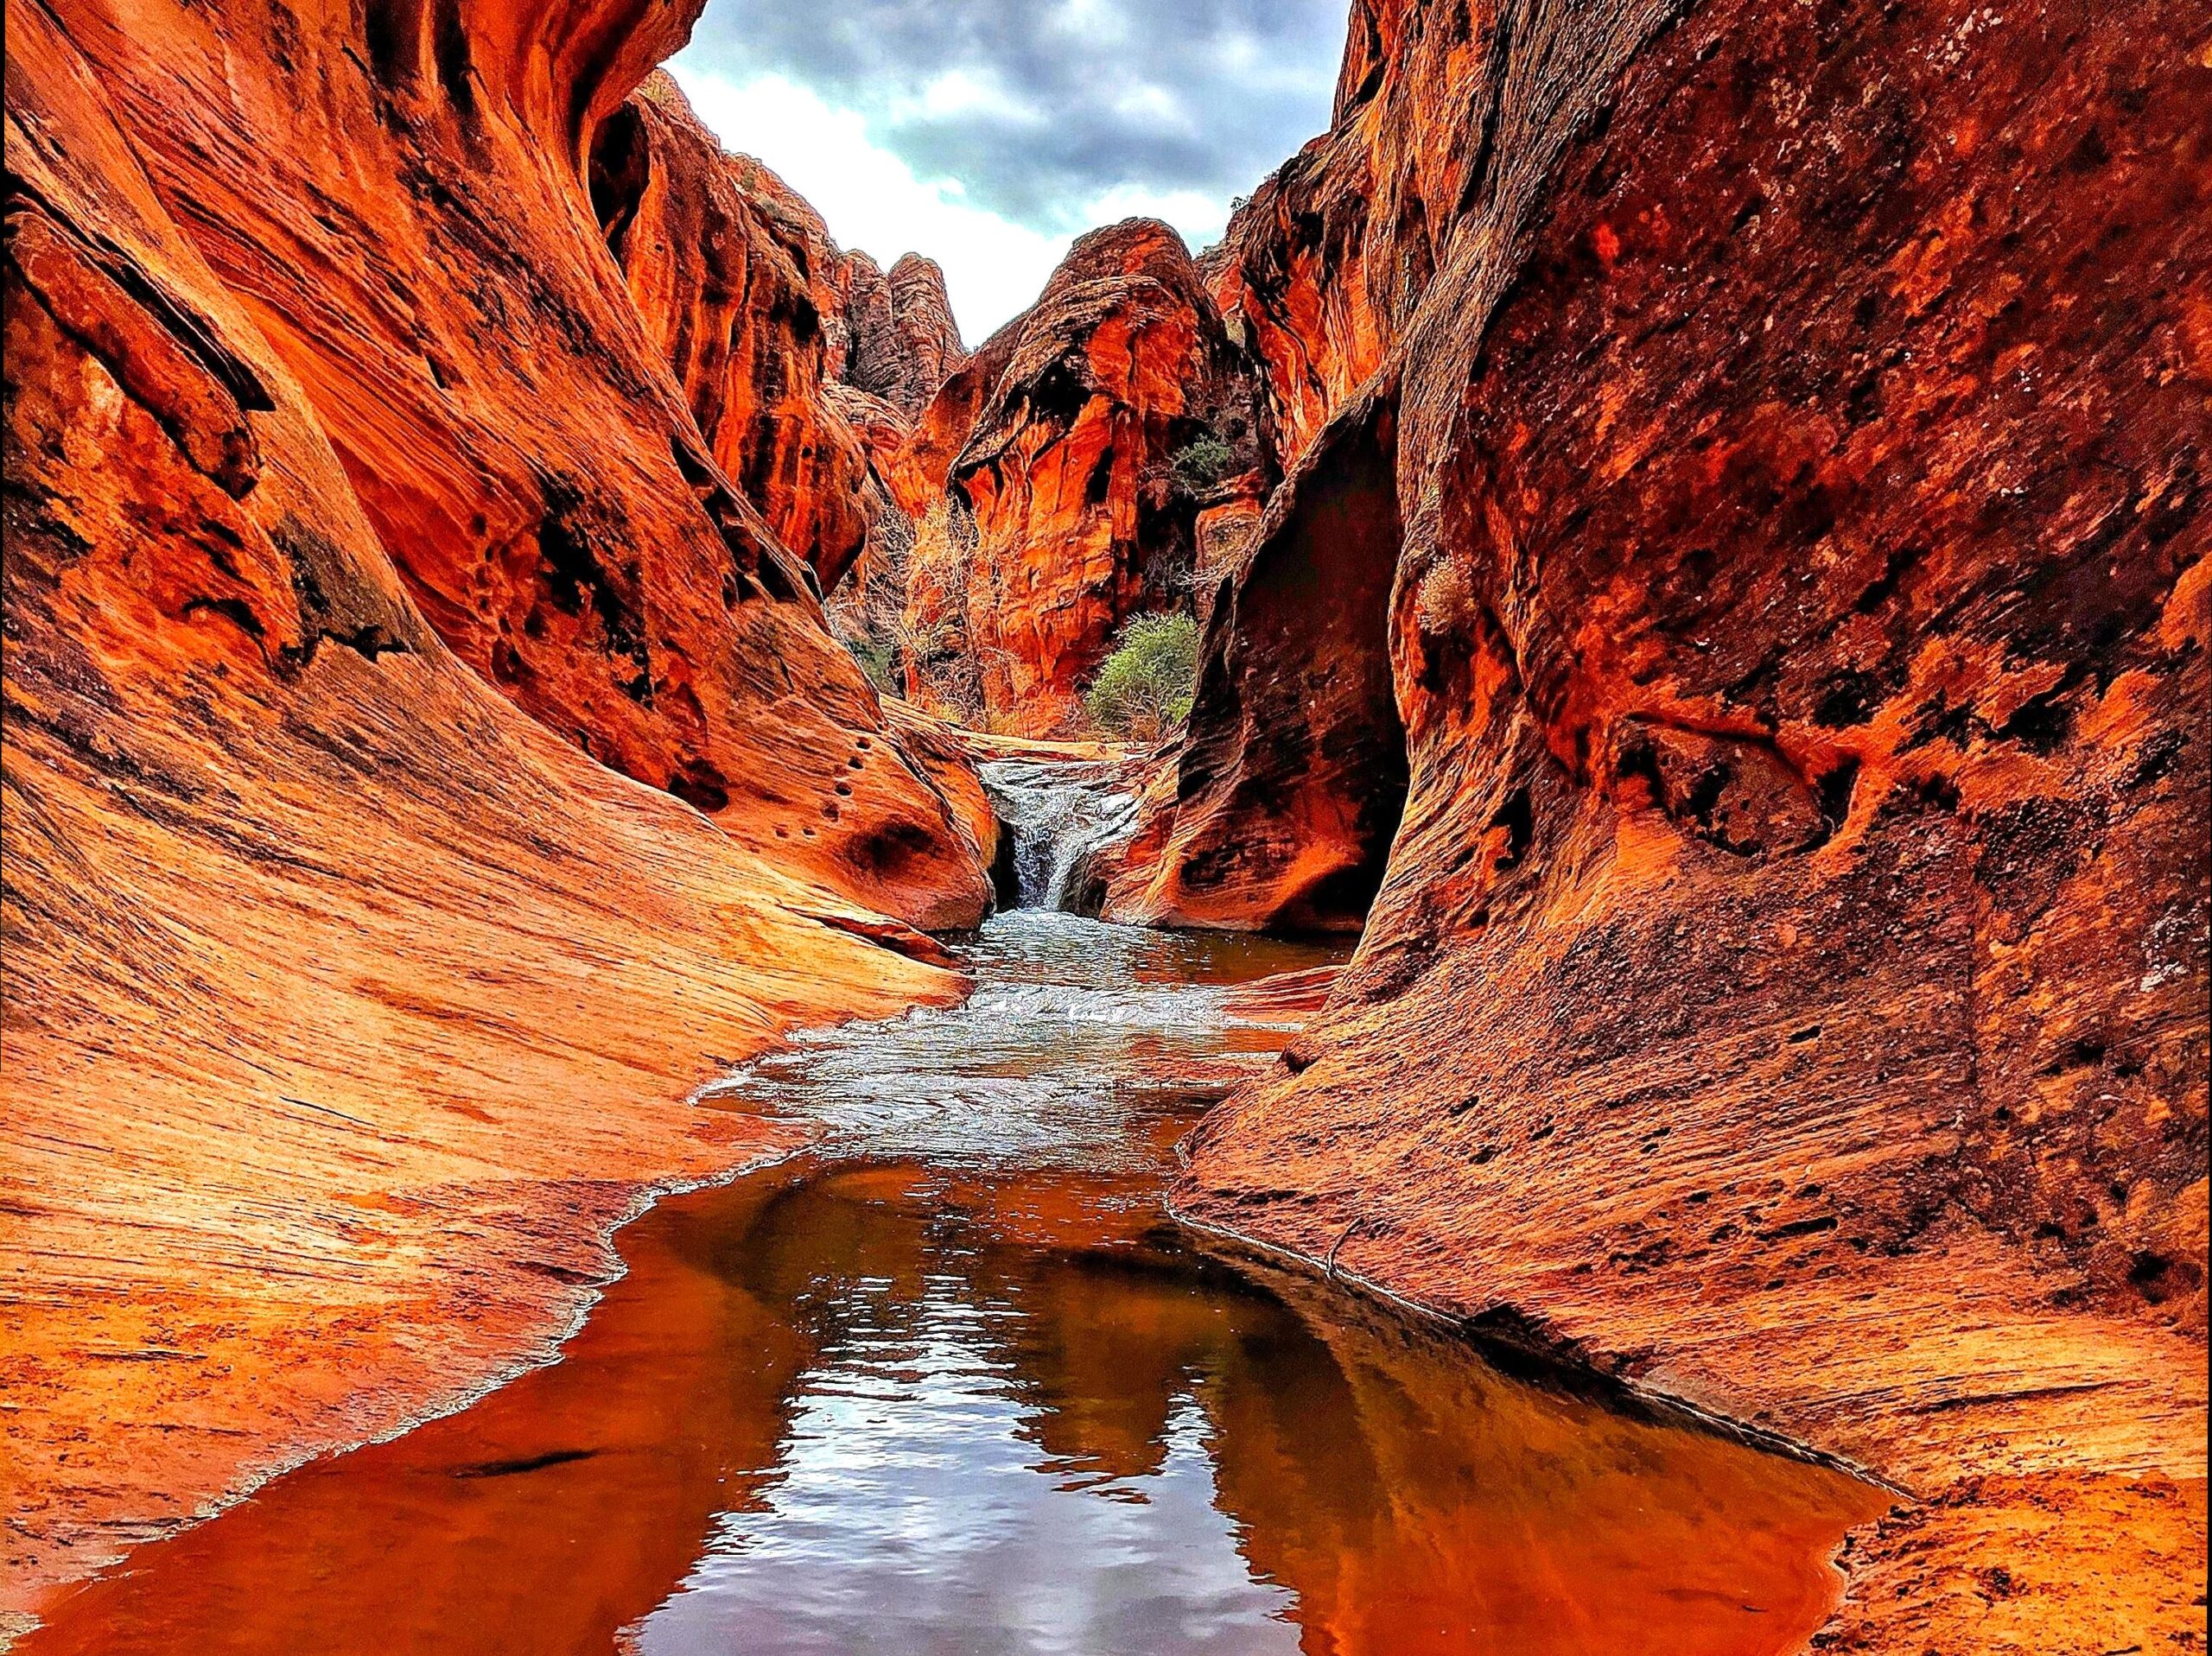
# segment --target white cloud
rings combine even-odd
[[[1185,132],[1196,133],[1196,125],[1172,93],[1158,85],[1141,81],[1127,86],[1114,96],[1109,105],[1114,114],[1124,121],[1172,126]]]
[[[976,114],[988,115],[1008,123],[1041,125],[1046,118],[1042,112],[1009,93],[996,77],[982,78],[964,69],[956,68],[934,76],[925,86],[920,99],[911,113],[924,118],[945,119]],[[894,117],[905,112],[894,105]]]
[[[841,246],[865,250],[887,269],[905,251],[921,251],[943,265],[953,308],[971,347],[1034,301],[1073,239],[1030,228],[969,202],[958,180],[918,178],[906,162],[870,139],[865,117],[777,74],[762,74],[739,81],[679,60],[669,66],[700,117],[727,148],[761,159],[819,211]],[[1154,189],[1124,182],[1085,201],[1081,217],[1092,225],[1134,216],[1158,217],[1175,226],[1196,250],[1218,238],[1225,226],[1228,205],[1200,189]],[[947,97],[992,96],[995,89],[970,85],[946,90]]]
[[[1177,229],[1195,253],[1218,239],[1226,229],[1230,205],[1203,191],[1192,189],[1159,190],[1141,184],[1125,182],[1090,199],[1085,213],[1095,224],[1104,225],[1135,216],[1161,219]]]
[[[833,106],[810,90],[770,73],[740,82],[677,60],[669,66],[702,120],[729,148],[765,162],[821,213],[839,244],[867,251],[887,269],[904,251],[917,251],[938,260],[945,270],[949,295],[964,333],[971,346],[1034,301],[1071,240],[1039,232],[964,202],[957,181],[918,180],[905,161],[871,141],[861,114]]]
[[[1067,38],[1090,48],[1110,48],[1121,46],[1129,38],[1128,22],[1116,8],[1103,0],[1065,0],[1046,22],[1046,27]]]
[[[1245,193],[1325,125],[1345,35],[1346,0],[743,0],[708,5],[683,60],[741,86],[766,74],[811,91],[832,108],[860,115],[872,145],[902,160],[921,181],[960,180],[958,200],[1052,237],[1071,237],[1092,226],[1085,208],[1099,194],[1133,186],[1158,196],[1194,190],[1224,200]],[[1205,234],[1200,224],[1178,221],[1187,233]]]

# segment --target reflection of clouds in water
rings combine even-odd
[[[82,1649],[248,1656],[473,1656],[620,1647],[663,1656],[804,1656],[845,1652],[1274,1656],[1311,1644],[1351,1656],[1767,1656],[1802,1647],[1828,1613],[1842,1529],[1889,1505],[1839,1477],[1507,1382],[1459,1344],[1296,1276],[1262,1280],[1192,1252],[1159,1210],[1166,1138],[1192,1119],[1159,1090],[1237,1039],[1224,985],[1304,958],[1035,914],[1006,917],[975,944],[985,995],[976,1006],[832,1032],[746,1073],[745,1098],[829,1120],[838,1153],[664,1203],[623,1236],[629,1264],[563,1356],[464,1412],[280,1479],[211,1523],[150,1547],[60,1607]],[[1213,986],[1181,996],[1136,981],[1180,971]]]
[[[1012,1355],[1039,1340],[1010,1284],[978,1278],[973,1234],[928,1228],[918,1278],[896,1247],[856,1255],[855,1275],[817,1278],[804,1292],[821,1349],[798,1381],[776,1471],[749,1510],[724,1513],[683,1587],[629,1634],[643,1652],[847,1653],[863,1626],[869,1650],[1148,1656],[1156,1652],[1288,1653],[1298,1648],[1287,1591],[1255,1580],[1217,1505],[1206,1424],[1177,1361],[1147,1425],[1158,1451],[1111,1471],[1096,1454],[1054,1452],[1048,1387]],[[1323,958],[1316,949],[1117,928],[1046,910],[1019,910],[994,919],[971,946],[979,987],[964,1005],[814,1032],[709,1088],[702,1103],[809,1119],[824,1128],[823,1158],[913,1162],[984,1176],[987,1186],[1014,1192],[1033,1171],[1157,1177],[1159,1155],[1141,1124],[1164,1089],[1213,1072],[1236,1050],[1279,1044],[1243,1025],[1230,1008],[1230,986]],[[891,1237],[907,1223],[867,1202]]]
[[[918,1317],[879,1279],[852,1284],[835,1308],[841,1332],[802,1379],[776,1480],[753,1511],[722,1514],[701,1560],[678,1591],[631,1634],[645,1653],[742,1651],[765,1656],[851,1651],[864,1624],[868,1650],[1115,1656],[1161,1652],[1290,1653],[1299,1647],[1286,1590],[1255,1581],[1217,1501],[1205,1419],[1187,1391],[1174,1400],[1160,1469],[1141,1478],[1071,1480],[1033,1444],[1033,1407],[1003,1350],[1018,1314],[1007,1304],[968,1303],[961,1279],[932,1275]]]

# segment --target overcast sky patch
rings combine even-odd
[[[1220,235],[1233,197],[1244,194],[1325,124],[1345,30],[1347,0],[714,0],[672,69],[704,119],[729,147],[760,156],[821,209],[841,244],[864,248],[886,265],[911,248],[939,259],[971,345],[1033,299],[1075,234],[1133,213],[1166,218],[1198,249]]]

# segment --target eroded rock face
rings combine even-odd
[[[653,343],[667,358],[719,468],[786,546],[809,562],[823,591],[835,589],[862,553],[873,520],[890,494],[883,478],[919,411],[965,355],[938,264],[913,254],[900,258],[887,277],[867,254],[840,250],[817,213],[758,160],[722,151],[668,76],[658,71],[600,130],[590,163],[594,209]]]
[[[844,279],[850,340],[842,378],[855,388],[882,399],[908,421],[916,418],[967,355],[950,301],[942,270],[935,261],[912,252],[900,257],[887,276],[865,254],[850,254]]]
[[[1208,256],[1209,285],[1250,357],[1262,431],[1275,470],[1287,473],[1334,412],[1379,368],[1427,289],[1451,228],[1465,209],[1467,184],[1493,156],[1496,139],[1465,112],[1486,102],[1482,85],[1489,59],[1479,36],[1498,22],[1480,7],[1414,0],[1354,0],[1331,128],[1268,178],[1235,214],[1222,244]]]
[[[1154,893],[1216,881],[1232,920],[1264,921],[1314,814],[1284,803],[1290,752],[1341,722],[1248,711],[1354,653],[1391,673],[1408,753],[1405,811],[1357,959],[1277,1079],[1229,1105],[1195,1145],[1182,1208],[1460,1315],[1481,1317],[1869,1462],[1933,1501],[1853,1555],[1866,1583],[1833,1635],[1848,1648],[2032,1650],[2196,1638],[2203,1559],[2208,597],[2202,482],[2211,366],[2199,309],[2208,72],[2164,46],[2187,27],[2171,7],[1860,10],[1402,4],[1360,9],[1336,130],[1255,200],[1240,226],[1238,307],[1267,369],[1270,432],[1302,460],[1217,618]],[[1351,638],[1274,595],[1300,560],[1299,504],[1352,430],[1392,431],[1400,549],[1382,625]],[[2136,1513],[2128,1564],[2108,1574],[2075,1537],[2121,1505]],[[1348,560],[1306,557],[1312,581],[1353,581],[1372,553],[1356,538]]]
[[[610,155],[611,121],[652,61],[683,37],[684,10],[600,16],[585,8],[448,12],[380,1],[360,19],[273,9],[234,16],[171,3],[120,15],[88,0],[57,10],[149,165],[156,189],[296,376],[418,606],[456,654],[524,708],[598,759],[707,810],[732,834],[824,885],[917,923],[957,923],[982,913],[988,885],[942,800],[894,751],[871,689],[823,629],[805,563],[783,547],[715,461],[607,249],[600,222],[635,170]]]
[[[1387,402],[1369,401],[1329,427],[1277,492],[1249,555],[1220,583],[1193,708],[1174,766],[1173,794],[1154,791],[1137,835],[1109,889],[1108,912],[1127,922],[1230,930],[1357,930],[1380,883],[1406,794],[1406,746],[1384,638],[1400,549],[1394,419]]]
[[[6,971],[0,1373],[10,1521],[0,1566],[0,1638],[45,1590],[286,1465],[452,1405],[559,1336],[608,1260],[602,1239],[652,1183],[712,1176],[787,1145],[780,1128],[692,1109],[690,1089],[791,1027],[952,994],[957,979],[910,959],[925,940],[780,872],[683,802],[608,771],[498,694],[445,647],[394,566],[289,358],[213,269],[200,244],[232,234],[196,216],[182,155],[150,179],[76,35],[121,50],[87,10],[10,2],[7,15],[4,809],[0,813]],[[189,79],[197,12],[170,16],[181,39],[144,41]],[[467,448],[407,456],[419,486],[467,468]],[[391,311],[359,319],[378,338]]]
[[[1137,219],[1093,232],[1077,243],[1033,308],[1004,329],[947,383],[918,425],[901,492],[924,495],[940,474],[948,505],[916,545],[910,624],[976,666],[975,707],[941,708],[1025,735],[1070,734],[1084,727],[1079,694],[1128,615],[1171,607],[1190,585],[1200,490],[1177,480],[1174,458],[1201,435],[1249,444],[1243,389],[1221,319],[1179,235],[1157,221]]]
[[[669,362],[718,468],[788,549],[808,562],[824,588],[835,585],[858,555],[868,525],[868,451],[833,395],[843,355],[833,320],[843,301],[841,255],[815,212],[755,161],[723,153],[665,73],[657,73],[605,124],[594,142],[591,174],[596,213],[651,339]]]

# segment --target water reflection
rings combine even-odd
[[[715,1107],[803,1110],[830,1125],[823,1152],[804,1164],[664,1204],[623,1235],[629,1266],[559,1364],[408,1437],[301,1471],[63,1603],[30,1651],[963,1653],[1758,1653],[1792,1649],[1820,1623],[1834,1581],[1822,1560],[1870,1498],[1847,1480],[1504,1379],[1455,1343],[1293,1279],[1265,1280],[1191,1249],[1157,1205],[1166,1150],[1238,1057],[1279,1037],[1233,1026],[1224,985],[1306,959],[1016,915],[982,940],[985,987],[969,1007],[828,1036],[752,1072]]]

